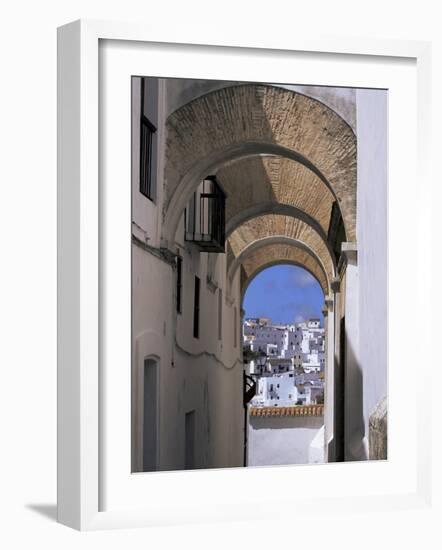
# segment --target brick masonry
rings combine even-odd
[[[322,239],[309,225],[299,219],[284,215],[268,214],[270,215],[259,216],[240,225],[229,237],[228,258],[228,264],[230,265],[234,258],[238,257],[245,248],[252,243],[258,240],[273,236],[283,236],[295,239],[302,242],[311,248],[321,261],[325,269],[330,281],[333,277],[333,264],[329,252]]]
[[[295,247],[279,244],[274,244],[260,248],[247,257],[242,264],[241,277],[241,284],[243,289],[249,280],[258,272],[268,266],[278,263],[291,263],[305,267],[309,271],[314,275],[320,284],[325,294],[329,292],[326,278],[317,261],[305,251]]]
[[[167,120],[166,162],[165,173],[165,195],[168,202],[183,177],[198,160],[246,142],[260,142],[274,144],[299,154],[318,170],[325,178],[339,201],[349,241],[355,241],[356,203],[356,138],[351,128],[335,112],[318,101],[303,95],[279,88],[262,85],[240,85],[220,89],[193,100],[173,113]],[[319,208],[317,213],[320,223],[326,224],[326,210],[329,206],[330,194],[323,190],[313,173],[298,163],[268,159],[260,166],[261,159],[256,156],[253,169],[261,172],[263,176],[250,183],[243,177],[239,186],[235,184],[236,189],[240,190],[234,208],[241,210],[252,200],[259,200],[263,196],[274,195],[276,201],[290,204],[298,199],[298,175],[301,180],[300,193],[311,194],[308,201],[304,201],[306,209]],[[245,192],[247,186],[253,186],[253,193]]]
[[[262,203],[273,203],[290,205],[298,208],[317,220],[326,233],[327,232],[330,220],[331,210],[334,197],[331,191],[317,175],[303,165],[290,159],[282,157],[252,157],[238,160],[222,167],[217,174],[218,180],[227,194],[226,207],[226,217],[227,221],[243,210]]]

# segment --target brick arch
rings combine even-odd
[[[256,249],[259,243],[265,244],[270,239],[285,239],[285,243],[298,242],[300,247],[304,246],[313,254],[320,264],[328,281],[335,277],[335,264],[333,255],[324,242],[321,235],[316,232],[310,225],[299,219],[289,216],[270,214],[254,218],[246,222],[234,230],[230,235],[228,239],[227,259],[228,269],[234,264],[238,265],[238,262],[246,250]]]
[[[310,273],[317,281],[326,296],[329,290],[325,274],[323,273],[317,260],[305,251],[294,246],[288,246],[284,244],[276,245],[272,244],[261,248],[248,257],[241,265],[240,279],[241,297],[243,298],[248,286],[257,275],[263,270],[276,265],[282,265],[287,264],[301,267]]]
[[[327,235],[333,203],[335,198],[330,190],[318,176],[304,165],[287,158],[272,156],[264,157],[260,156],[237,160],[222,167],[217,173],[217,179],[227,194],[226,207],[226,229],[228,233],[244,220],[246,212],[260,211],[265,214],[265,209],[271,212],[283,211],[285,207],[291,207],[298,212],[297,217],[302,217],[311,224],[313,220],[322,228],[322,234]]]
[[[284,245],[287,247],[293,247],[305,252],[316,261],[319,269],[312,273],[317,279],[320,274],[324,277],[317,281],[321,284],[325,281],[328,289],[330,285],[331,274],[327,272],[321,260],[317,255],[315,251],[303,242],[291,237],[281,236],[270,236],[256,240],[244,247],[238,255],[234,257],[228,266],[228,281],[230,285],[238,269],[241,268],[242,264],[257,251],[262,248],[266,248],[277,245]],[[301,263],[302,257],[297,265],[304,268],[306,267]],[[277,259],[274,259],[275,264],[279,263]]]
[[[301,163],[320,178],[337,199],[341,210],[348,240],[356,241],[356,138],[348,124],[334,111],[317,100],[295,92],[271,86],[250,84],[223,88],[207,94],[192,101],[171,114],[167,121],[166,163],[164,176],[165,194],[164,229],[163,238],[167,241],[173,239],[181,214],[189,198],[201,180],[210,173],[216,172],[227,162],[240,158],[245,158],[262,154],[286,157]]]

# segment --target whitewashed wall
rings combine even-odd
[[[176,313],[176,271],[171,265],[134,243],[132,249],[133,302],[132,306],[133,356],[132,375],[133,467],[135,471],[142,470],[143,398],[144,358],[155,356],[159,364],[158,395],[158,469],[165,470],[183,469],[185,465],[185,414],[195,410],[195,467],[226,467],[243,465],[244,424],[242,402],[242,366],[241,361],[239,273],[230,289],[226,288],[225,254],[213,255],[199,252],[195,246],[184,241],[184,222],[182,218],[172,249],[183,257],[182,286],[182,314]],[[162,173],[165,137],[162,129],[166,115],[165,106],[167,81],[160,81],[159,102],[158,148],[160,155],[157,174],[157,195],[154,203],[139,193],[138,166],[139,113],[134,113],[133,148],[133,217],[132,232],[136,238],[155,248],[159,248],[161,237],[161,215],[163,204]],[[193,308],[195,275],[200,278],[200,334],[198,339],[193,337]],[[219,288],[222,288],[222,340],[218,339]],[[140,96],[137,87],[134,91],[134,102]],[[234,336],[235,316],[238,335]],[[211,279],[208,283],[208,262]]]
[[[387,162],[387,106],[388,92],[384,90],[357,90],[358,179],[357,212],[358,263],[360,295],[359,311],[360,321],[360,388],[355,388],[355,399],[360,401],[359,394],[363,392],[363,403],[359,404],[355,402],[355,411],[362,417],[365,429],[365,438],[368,438],[368,419],[376,405],[387,393],[387,238],[388,231],[387,218],[388,199]]]
[[[258,417],[254,416],[249,418],[248,439],[248,466],[280,465],[318,463],[324,462],[323,433],[323,417]],[[319,436],[321,440],[319,447],[315,447],[314,439]]]
[[[140,237],[148,239],[148,243],[152,246],[158,246],[160,242],[162,220],[160,215],[161,211],[159,207],[163,201],[162,174],[164,170],[164,147],[159,146],[165,141],[165,121],[166,115],[164,106],[165,100],[165,86],[164,81],[160,79],[158,85],[158,126],[156,136],[158,140],[158,153],[156,171],[153,175],[156,181],[155,201],[151,201],[139,192],[139,176],[140,154],[139,146],[140,124],[140,117],[141,79],[135,76],[132,80],[132,98],[133,104],[132,113],[132,227],[133,232]]]

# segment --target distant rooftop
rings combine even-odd
[[[300,325],[312,323],[319,323],[321,322],[319,318],[310,318],[305,320],[301,322],[283,323],[277,322],[273,323],[271,318],[267,317],[258,317],[260,318],[253,317],[249,317],[244,319],[244,323],[253,323],[276,328],[281,328],[289,326]]]
[[[250,407],[249,410],[251,416],[260,416],[264,417],[275,416],[323,416],[324,412],[324,405],[298,405],[300,406],[278,407],[280,406],[266,407]]]

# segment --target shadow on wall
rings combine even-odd
[[[269,174],[279,169],[279,165],[278,158],[266,157],[266,162],[264,162],[263,157],[256,156],[245,162],[241,158],[226,164],[218,170],[217,176],[220,183],[226,191],[227,195],[226,204],[226,217],[227,221],[253,206],[271,203],[275,204],[280,202],[276,193],[277,189],[273,185]],[[241,181],[241,186],[236,184]]]
[[[345,370],[343,374],[344,415],[344,430],[345,447],[344,451],[345,461],[358,461],[367,459],[366,450],[364,444],[365,430],[364,407],[364,387],[363,372],[352,346],[347,335],[347,328],[345,328],[346,335],[345,342]]]
[[[261,158],[257,157],[253,163],[253,171],[249,171],[246,178],[242,172],[242,166],[240,162],[235,162],[228,164],[226,169],[222,168],[218,172],[217,177],[220,184],[227,193],[226,200],[226,219],[227,221],[244,208],[250,204],[269,203],[277,203],[277,198],[268,174],[263,162]],[[227,260],[227,266],[232,263],[238,252],[233,250],[229,240],[226,244]],[[233,182],[241,181],[241,190],[236,189],[237,185]],[[275,228],[269,227],[269,234],[275,233]],[[251,219],[251,226],[255,223],[259,225],[260,221],[258,219],[254,222]],[[233,193],[229,192],[233,185]],[[244,204],[240,203],[244,200]]]
[[[269,176],[265,168],[262,158],[257,157],[253,163],[253,170],[247,174],[246,178],[242,172],[242,165],[239,161],[228,165],[228,169],[221,168],[218,172],[217,177],[221,185],[226,192],[226,221],[230,219],[236,214],[251,204],[268,203],[276,204],[278,201]],[[229,241],[227,241],[227,265],[230,265],[240,250],[233,250]],[[268,230],[270,234],[277,234],[276,229],[269,224]],[[258,219],[255,223],[252,218],[249,222],[253,230],[253,223],[260,224]],[[241,187],[237,185],[238,180],[242,182]]]
[[[338,364],[336,379],[340,381],[340,386],[335,388],[337,395],[337,409],[335,418],[340,420],[340,428],[336,427],[336,443],[345,461],[382,460],[387,460],[387,401],[386,397],[380,399],[375,409],[368,418],[364,418],[364,374],[351,345],[346,337],[345,342],[345,355],[346,359],[343,370]]]
[[[306,416],[302,417],[282,416],[268,416],[264,417],[256,416],[251,416],[249,419],[249,426],[255,430],[266,429],[290,429],[295,428],[320,429],[324,423],[324,416]]]

